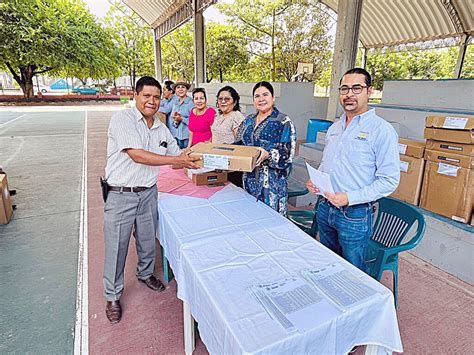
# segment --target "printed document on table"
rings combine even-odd
[[[349,271],[345,269],[342,265],[336,262],[319,269],[311,270],[304,270],[302,273],[303,277],[309,281],[320,290],[337,305],[344,310],[354,306],[365,302],[379,293],[377,291],[363,283],[362,279],[357,277]]]
[[[339,316],[342,312],[330,302],[317,290],[300,277],[289,277],[272,283],[257,285],[253,287],[254,294],[258,297],[265,310],[288,331],[298,330],[300,332],[304,332]]]
[[[311,180],[312,182],[320,191],[319,195],[324,195],[325,191],[326,192],[334,193],[334,191],[330,178],[329,174],[320,171],[314,168],[306,162],[307,169]]]

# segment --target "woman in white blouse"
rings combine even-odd
[[[234,88],[230,86],[225,86],[218,91],[217,100],[218,113],[211,127],[212,135],[212,142],[219,144],[232,144],[235,140],[235,134],[238,128],[244,119],[243,115],[240,111],[240,96]]]
[[[223,144],[233,144],[235,141],[235,135],[238,128],[245,118],[240,111],[240,96],[234,88],[230,86],[225,86],[218,91],[217,96],[217,102],[218,112],[211,127],[212,135],[212,143]],[[228,180],[237,186],[242,187],[243,183],[242,172],[228,172]]]

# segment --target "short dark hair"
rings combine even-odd
[[[265,81],[260,81],[262,82],[258,82],[253,88],[252,92],[252,96],[254,95],[256,90],[261,87],[263,87],[267,88],[270,92],[273,97],[274,95],[274,91],[273,87],[269,82]]]
[[[240,102],[240,96],[236,90],[233,87],[229,86],[223,86],[218,92],[216,96],[218,98],[221,92],[225,91],[230,93],[231,96],[234,102],[233,111],[241,111]],[[218,111],[221,113],[222,113],[219,108],[218,107]],[[218,101],[217,103],[217,108],[218,106]]]
[[[341,77],[339,85],[340,84],[341,84],[344,76],[350,74],[359,74],[364,75],[365,79],[365,83],[369,88],[371,85],[371,76],[365,69],[356,67],[357,68],[353,68],[345,72],[343,76]]]
[[[204,88],[195,88],[192,92],[193,99],[194,99],[194,95],[197,93],[203,93],[204,96],[207,101],[207,97],[206,92]]]
[[[174,95],[174,91],[175,92],[173,88],[174,82],[170,80],[166,80],[165,82],[164,80],[164,86],[167,90],[172,92]]]
[[[148,76],[143,76],[136,82],[135,89],[136,94],[139,94],[142,90],[144,86],[152,86],[157,87],[160,91],[160,96],[162,92],[162,88],[161,85],[158,80],[152,77]]]

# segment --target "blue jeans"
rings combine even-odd
[[[351,206],[345,206],[340,209],[334,206],[324,198],[318,206],[317,215],[317,220],[321,243],[366,273],[368,269],[365,261],[368,243],[369,238],[372,236],[372,208],[370,204],[363,204]]]
[[[180,149],[184,149],[187,148],[189,141],[189,139],[182,139],[182,140],[175,137],[176,140]]]

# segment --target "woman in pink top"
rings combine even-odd
[[[211,129],[216,112],[213,108],[207,106],[207,99],[205,91],[203,88],[197,88],[193,90],[193,99],[194,107],[191,111],[188,125],[190,134],[189,137],[189,143],[188,148],[200,142],[211,141],[212,136]]]

